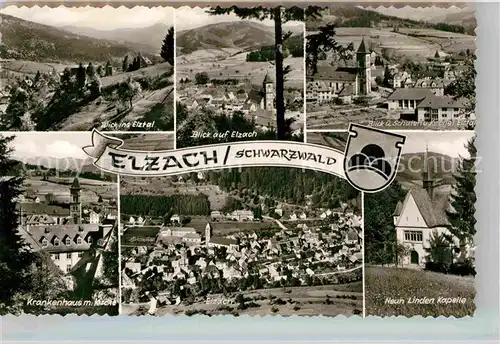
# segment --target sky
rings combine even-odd
[[[197,7],[193,8],[185,6],[175,9],[176,23],[176,27],[177,31],[191,29],[221,22],[226,22],[239,21],[242,20],[233,14],[229,15],[218,15],[216,16],[205,13],[208,8],[203,8]],[[259,21],[257,20],[249,20],[256,22],[266,25],[270,26],[274,26],[274,21],[270,20]],[[296,25],[300,22],[289,22],[288,25]],[[287,25],[284,25],[285,28]]]
[[[430,132],[428,131],[424,133],[420,132],[413,132],[408,131],[404,132],[395,132],[406,136],[406,141],[403,147],[402,154],[422,152],[425,151],[426,143],[429,151],[447,155],[453,158],[464,157],[468,159],[469,155],[464,145],[473,137],[474,132],[468,131],[460,131],[446,132],[442,131]]]
[[[63,132],[17,132],[12,135],[16,136],[11,144],[14,150],[12,154],[13,158],[47,157],[54,158],[65,158],[69,157],[77,159],[86,159],[88,157],[81,148],[91,144],[91,132],[73,132],[69,133]],[[13,133],[7,133],[6,136],[11,136]]]
[[[11,15],[22,19],[56,27],[71,26],[90,28],[100,30],[110,30],[120,28],[131,28],[146,27],[161,23],[169,26],[173,25],[174,17],[174,9],[171,7],[158,7],[150,8],[143,6],[137,6],[129,9],[123,6],[116,8],[109,6],[105,6],[101,8],[87,6],[74,8],[61,6],[54,8],[34,6],[29,8],[27,7],[8,6],[0,9],[0,13]]]

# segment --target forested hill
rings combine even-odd
[[[373,11],[351,6],[341,5],[335,5],[328,8],[319,20],[307,20],[307,30],[315,30],[319,27],[327,23],[334,24],[338,27],[365,27],[369,28],[386,27],[411,28],[425,28],[470,35],[475,37],[475,25],[470,25],[464,26],[445,23],[434,23],[414,20],[390,16]]]

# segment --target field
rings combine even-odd
[[[23,60],[0,60],[0,66],[3,71],[7,71],[11,73],[16,76],[26,76],[24,75],[35,76],[39,70],[42,73],[51,73],[54,69],[58,73],[63,71],[68,65],[57,63],[46,63],[38,62]]]
[[[152,78],[162,75],[166,73],[172,74],[173,67],[168,63],[165,62],[148,67],[140,69],[136,71],[124,73],[118,73],[114,75],[106,77],[101,78],[102,87],[104,88],[127,80],[128,77],[135,79],[147,77]],[[172,76],[170,81],[173,82],[173,78]]]
[[[211,221],[211,217],[202,217],[198,216],[192,218],[190,223],[185,226],[194,228],[198,231],[202,233],[205,229],[207,222],[212,222],[213,231],[214,235],[228,235],[232,233],[250,231],[258,231],[262,229],[271,228],[278,228],[273,221],[265,219],[261,222],[257,221],[247,221],[243,222],[229,221]]]
[[[454,276],[425,271],[395,268],[367,267],[365,273],[366,314],[377,316],[404,316],[408,317],[420,315],[425,317],[450,316],[461,317],[473,315],[475,308],[474,300],[475,296],[474,278]],[[387,297],[395,299],[402,298],[406,300],[411,297],[422,298],[436,298],[441,297],[449,298],[461,297],[466,298],[466,303],[444,304],[409,304],[405,303],[393,305],[384,303]]]
[[[190,59],[189,63],[178,64],[176,72],[178,80],[187,78],[194,81],[196,73],[207,72],[210,78],[221,79],[235,79],[248,80],[252,84],[261,86],[265,76],[268,72],[271,76],[275,76],[275,70],[273,65],[268,62],[246,62],[246,53],[241,53],[215,62],[211,61]],[[284,65],[290,65],[292,70],[287,76],[287,82],[285,82],[285,87],[297,89],[303,89],[304,77],[304,58],[285,58]],[[202,54],[203,51],[197,51],[196,54]]]
[[[164,120],[170,116],[173,116],[173,87],[171,86],[159,90],[149,91],[144,91],[140,97],[133,100],[133,109],[117,114],[117,110],[119,103],[107,102],[100,98],[83,107],[76,113],[68,117],[65,121],[60,124],[58,130],[67,131],[80,131],[89,130],[105,122],[118,123],[130,123],[136,120],[151,122],[155,120]],[[157,106],[162,106],[156,112]],[[116,130],[111,126],[109,130]]]
[[[405,58],[409,58],[415,61],[424,61],[429,57],[433,57],[436,51],[440,51],[446,53],[456,53],[469,49],[472,51],[476,51],[475,41],[475,37],[467,35],[430,29],[407,29],[401,28],[398,33],[392,32],[392,28],[379,30],[370,28],[348,28],[342,27],[336,29],[336,34],[335,39],[339,44],[346,45],[353,42],[355,47],[358,47],[363,37],[370,43],[372,48],[379,53],[384,50],[388,56]]]
[[[50,180],[58,182],[45,181],[35,178],[26,179],[25,183],[27,190],[33,191],[37,195],[45,195],[51,193],[55,195],[57,200],[63,202],[70,202],[70,188],[73,178],[52,178]],[[97,202],[100,194],[105,199],[117,199],[117,184],[108,182],[79,178],[79,181],[82,189],[81,194],[81,199],[83,203],[90,203]]]
[[[312,132],[307,134],[307,141],[308,143],[321,145],[333,148],[343,152],[345,148],[347,140],[347,132],[338,132],[334,134],[337,136],[342,136],[343,140],[338,139],[340,138],[330,136],[326,133],[318,133]]]
[[[312,287],[305,286],[301,287],[267,289],[242,292],[242,294],[248,301],[256,303],[260,307],[250,307],[243,310],[236,310],[238,304],[234,303],[226,306],[233,308],[238,315],[260,316],[278,314],[281,316],[289,316],[293,315],[302,316],[332,316],[343,315],[348,316],[353,315],[355,310],[362,311],[363,303],[362,282],[356,282],[351,284],[339,285],[316,286]],[[202,310],[208,311],[211,315],[224,314],[228,314],[229,310],[218,310],[221,306],[220,304],[200,303],[187,306],[166,306],[157,310],[156,315],[160,316],[170,314],[183,314],[185,311]],[[221,295],[210,295],[209,297],[214,300],[230,299],[235,297],[236,294],[227,296]],[[284,304],[276,304],[277,299],[282,300]],[[341,298],[349,296],[356,299]],[[274,302],[270,302],[271,297],[274,297]]]
[[[131,138],[124,139],[124,143],[121,147],[122,149],[137,150],[152,152],[155,151],[168,150],[173,149],[174,145],[174,134],[158,133],[149,133],[147,134],[142,134],[135,136]],[[120,135],[114,135],[119,138],[120,138]],[[125,134],[128,136],[131,134]]]
[[[121,185],[121,193],[129,195],[133,194],[137,194],[161,196],[162,195],[167,196],[177,194],[196,195],[200,193],[207,195],[211,205],[211,210],[220,210],[225,205],[227,194],[221,190],[219,186],[213,185],[202,185],[198,186],[194,185],[187,185],[179,184],[174,187],[170,186],[166,186],[164,180],[161,178],[149,178],[146,180],[135,178],[122,178]]]
[[[455,130],[464,129],[468,122],[474,123],[471,121],[454,121],[428,122],[406,121],[400,120],[400,113],[397,111],[390,111],[386,109],[369,106],[365,107],[353,105],[336,105],[327,104],[319,106],[313,105],[307,105],[306,126],[308,130],[338,129],[343,130],[347,130],[351,122],[364,125],[394,130],[416,129],[425,130]]]

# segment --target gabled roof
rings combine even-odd
[[[452,97],[445,96],[441,96],[429,95],[418,104],[416,108],[429,108],[433,109],[448,108],[448,107],[455,108],[465,108],[465,102],[461,100],[456,100]]]
[[[234,239],[217,237],[213,237],[210,239],[210,243],[212,243],[218,245],[230,246],[231,245],[237,245],[238,243],[238,241]]]
[[[433,94],[431,90],[427,88],[399,88],[389,95],[388,100],[422,100],[427,97],[429,96],[433,96]]]
[[[318,66],[317,72],[311,77],[315,80],[341,81],[342,82],[351,81],[351,82],[355,81],[357,76],[355,72],[345,71],[341,71],[336,68],[332,66]]]
[[[449,195],[436,193],[432,201],[426,190],[418,188],[413,188],[408,192],[404,202],[405,205],[410,197],[412,197],[416,204],[428,228],[431,228],[443,226],[450,226],[450,223],[446,214],[446,211],[449,207]]]
[[[396,206],[394,213],[393,211],[393,216],[400,216],[402,209],[403,205],[404,204],[400,201],[399,200]]]

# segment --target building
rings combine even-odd
[[[213,231],[212,226],[208,222],[205,229],[205,245],[208,247],[217,247],[221,248],[222,247],[235,249],[239,247],[239,243],[238,240],[229,238],[217,237],[213,237]]]
[[[372,78],[371,74],[372,68],[371,54],[367,47],[363,38],[358,48],[355,61],[349,61],[354,63],[349,64],[345,67],[318,66],[316,73],[308,77],[307,94],[307,101],[318,103],[329,102],[339,97],[344,101],[349,101],[351,97],[366,96],[371,94],[371,88]]]
[[[456,120],[460,118],[475,118],[475,114],[466,112],[467,106],[466,101],[447,96],[438,96],[434,94],[431,88],[399,88],[389,95],[387,102],[389,111],[399,111],[401,115],[401,119],[417,121],[437,121]]]
[[[197,233],[195,229],[191,227],[166,227],[159,230],[157,237],[157,241],[181,241],[185,242],[190,245],[197,245],[201,244],[202,240],[201,235]]]
[[[88,272],[95,273],[99,258],[96,254],[96,250],[106,245],[105,239],[109,239],[115,221],[107,221],[111,223],[96,223],[86,224],[82,223],[81,187],[77,177],[70,186],[70,198],[69,209],[62,206],[48,205],[42,202],[36,203],[22,203],[18,205],[20,219],[19,234],[34,252],[42,252],[49,255],[52,261],[60,270],[64,274],[70,274],[81,268]]]
[[[234,210],[229,216],[230,219],[236,221],[249,221],[254,220],[254,214],[252,211],[248,210]]]
[[[427,162],[427,152],[424,156],[423,188],[413,188],[408,191],[403,202],[398,202],[393,217],[396,232],[397,242],[408,248],[408,253],[400,263],[404,266],[425,267],[432,236],[442,234],[452,236],[455,246],[460,246],[458,239],[452,235],[450,231],[451,225],[448,219],[447,212],[453,211],[449,201],[450,194],[436,190],[435,189],[434,181],[429,173],[430,169]]]

